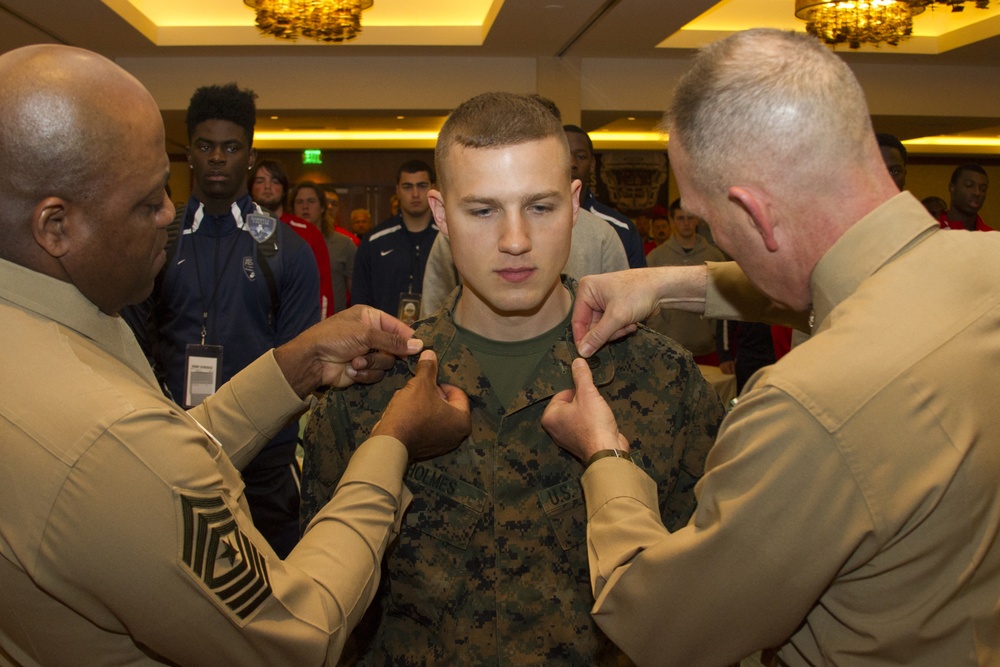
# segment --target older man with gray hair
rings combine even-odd
[[[778,665],[996,665],[1000,659],[1000,415],[996,407],[996,370],[1000,355],[1000,239],[943,232],[910,193],[899,193],[880,156],[862,89],[842,59],[809,36],[759,29],[732,36],[705,49],[680,83],[668,115],[671,157],[684,206],[709,222],[717,242],[746,273],[725,264],[651,269],[583,279],[574,309],[574,334],[585,357],[611,337],[624,335],[659,303],[719,317],[761,317],[776,304],[811,314],[812,337],[776,364],[753,375],[722,427],[697,490],[698,506],[688,526],[670,534],[655,517],[656,491],[648,476],[623,458],[606,457],[602,450],[629,448],[580,359],[574,363],[575,388],[553,398],[542,421],[557,442],[590,464],[582,478],[588,510],[588,541],[596,623],[640,665],[724,665],[765,647],[777,647]]]

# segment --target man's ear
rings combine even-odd
[[[431,209],[435,221],[441,233],[448,237],[448,232],[445,208],[442,193],[438,190],[432,189],[428,191],[428,203]]]
[[[770,207],[765,204],[762,194],[755,187],[731,186],[728,191],[730,201],[740,207],[752,221],[755,228],[762,238],[766,249],[770,252],[775,252],[780,248],[774,233],[774,222]]]
[[[252,171],[253,168],[256,163],[257,157],[257,152],[255,148],[250,148],[249,153],[248,171]]]
[[[580,197],[582,189],[582,182],[578,179],[573,179],[571,185],[571,195],[572,213],[573,225],[575,225],[578,219],[578,214],[580,207]]]
[[[69,219],[70,204],[60,197],[48,197],[38,203],[32,211],[31,230],[36,243],[51,256],[58,259],[64,256],[70,250],[70,241],[71,223]]]

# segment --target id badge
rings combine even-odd
[[[421,301],[421,294],[417,293],[402,293],[400,297],[399,308],[397,317],[406,324],[411,325],[419,318]]]
[[[218,345],[205,345],[189,344],[186,349],[185,374],[185,391],[184,406],[188,408],[200,405],[204,400],[218,389],[223,351],[223,347]]]

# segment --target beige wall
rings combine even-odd
[[[236,81],[257,91],[261,109],[382,109],[449,110],[475,94],[491,90],[541,93],[561,104],[569,122],[574,122],[581,109],[648,111],[663,111],[675,84],[691,64],[687,57],[651,59],[574,58],[350,57],[302,57],[120,58],[115,61],[134,75],[149,89],[163,110],[185,109],[192,91],[204,84]],[[1000,106],[1000,67],[957,67],[926,65],[874,65],[849,63],[865,91],[873,115],[982,117],[995,120]],[[976,95],[968,96],[968,81],[976,81]]]

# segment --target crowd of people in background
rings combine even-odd
[[[323,301],[324,317],[357,303],[373,305],[410,323],[437,311],[448,291],[461,279],[451,263],[443,293],[439,271],[425,278],[424,272],[437,232],[425,194],[435,185],[434,168],[422,161],[410,161],[400,167],[388,217],[375,227],[368,208],[351,209],[346,228],[340,225],[340,199],[348,190],[304,180],[292,186],[288,198],[292,213],[285,211],[284,194],[290,187],[282,165],[272,160],[261,160],[253,167],[250,178],[253,200],[268,209],[298,232],[314,251],[323,291],[333,289]],[[570,147],[572,175],[584,184],[580,207],[608,223],[619,238],[631,268],[642,266],[686,266],[729,259],[714,243],[708,224],[685,209],[679,197],[640,211],[618,211],[614,202],[600,202],[594,189],[596,155],[587,132],[575,125],[563,125]],[[703,366],[717,367],[723,375],[735,376],[735,391],[738,395],[751,375],[762,367],[774,363],[806,337],[786,326],[707,319],[686,312],[664,309],[647,318],[645,325],[679,342]],[[968,163],[956,166],[947,185],[949,201],[933,194],[921,201],[942,228],[993,231],[979,215],[989,187],[988,173],[978,164]],[[890,133],[875,134],[887,170],[900,191],[906,188],[908,153],[904,143]],[[574,275],[572,259],[568,271],[577,278],[601,270],[589,269]],[[550,101],[534,96],[557,114],[558,110]],[[425,293],[433,295],[430,307],[422,300]],[[352,283],[360,285],[352,298]],[[315,239],[325,239],[325,250]],[[637,258],[641,246],[644,263]]]
[[[445,259],[437,258],[437,229],[426,195],[436,184],[434,168],[425,162],[412,159],[399,167],[388,217],[375,226],[368,208],[353,208],[341,226],[340,199],[349,189],[305,180],[291,185],[282,164],[274,160],[258,160],[251,168],[248,182],[252,199],[294,230],[311,247],[319,273],[322,317],[327,317],[354,304],[372,305],[409,323],[436,312],[447,293],[460,282],[445,239]],[[576,125],[563,125],[569,146],[572,177],[581,181],[580,209],[607,223],[620,240],[629,267],[695,265],[729,259],[715,244],[708,224],[684,208],[680,197],[639,211],[614,209],[616,202],[598,200],[595,186],[597,157],[588,133]],[[760,368],[773,363],[805,338],[788,327],[712,320],[680,311],[663,309],[650,316],[644,324],[682,344],[702,366],[718,367],[721,374],[735,376],[735,392],[739,393],[750,376]],[[948,201],[932,194],[921,201],[942,228],[993,231],[980,216],[990,182],[985,168],[968,162],[955,168],[947,185]],[[887,171],[900,191],[906,186],[908,153],[904,143],[890,133],[875,134]],[[577,278],[596,272],[619,270],[616,261],[582,269],[571,258],[566,271]],[[553,102],[537,95],[533,97],[561,118]],[[428,258],[446,265],[444,273],[438,265],[425,277]],[[584,243],[580,234],[573,234],[577,244]],[[430,304],[424,302],[424,294],[432,295]]]
[[[418,160],[400,166],[390,204],[390,216],[375,226],[368,208],[353,208],[341,227],[340,200],[350,189],[306,180],[291,185],[280,162],[260,159],[252,168],[249,179],[252,198],[297,232],[312,248],[320,274],[322,314],[325,318],[356,303],[373,305],[410,324],[437,311],[450,291],[460,283],[446,239],[435,244],[436,232],[426,195],[436,181],[433,166]],[[727,256],[717,247],[707,224],[684,208],[680,197],[639,211],[618,211],[612,202],[601,202],[596,196],[594,167],[597,159],[587,132],[575,125],[563,125],[570,147],[572,175],[586,185],[581,191],[581,209],[608,224],[620,240],[630,266],[681,266],[728,260]],[[731,390],[738,395],[754,372],[777,361],[807,336],[786,326],[710,319],[681,311],[662,309],[645,320],[646,325],[680,343],[707,372],[709,366],[735,379]],[[968,162],[955,168],[946,186],[948,199],[933,195],[921,201],[942,228],[993,231],[980,217],[990,182],[984,167]],[[904,143],[890,133],[875,134],[887,170],[898,189],[905,190],[909,155]],[[616,261],[580,266],[576,256],[571,258],[565,271],[574,277],[622,269]],[[534,96],[560,117],[553,102]],[[574,233],[575,244],[584,244],[583,234]],[[433,266],[425,276],[428,257]],[[640,246],[645,261],[637,260]]]

